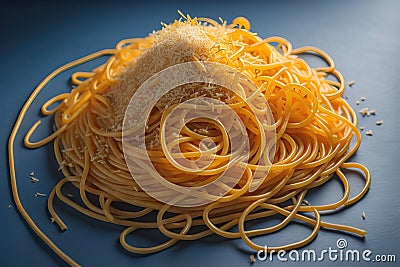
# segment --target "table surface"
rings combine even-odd
[[[169,22],[178,17],[177,9],[195,16],[221,17],[229,21],[238,16],[245,16],[251,20],[253,30],[263,37],[278,35],[287,38],[295,46],[314,45],[326,51],[334,58],[337,67],[348,81],[355,80],[355,85],[345,91],[353,108],[369,107],[377,110],[376,116],[360,118],[360,124],[374,131],[374,136],[366,136],[364,131],[362,145],[352,160],[365,164],[371,171],[373,178],[370,190],[364,199],[352,207],[332,215],[324,215],[323,219],[330,222],[342,223],[366,229],[368,233],[364,239],[334,231],[321,230],[316,239],[304,249],[320,250],[336,247],[336,242],[340,237],[347,240],[349,249],[370,250],[375,254],[393,254],[400,258],[399,243],[400,203],[398,193],[400,182],[398,171],[400,144],[398,137],[400,127],[398,116],[400,99],[399,86],[400,54],[399,50],[400,32],[400,1],[231,1],[224,3],[201,1],[136,2],[132,1],[36,1],[2,3],[0,20],[1,30],[1,58],[0,87],[3,96],[0,138],[2,153],[0,161],[0,266],[48,266],[65,265],[27,226],[18,213],[11,198],[6,146],[9,134],[21,107],[33,89],[46,75],[59,66],[100,49],[112,47],[123,38],[145,36],[154,29],[160,29],[160,21]],[[118,240],[122,228],[90,219],[57,202],[55,207],[70,228],[62,233],[50,222],[46,207],[46,198],[34,197],[35,192],[48,193],[60,177],[50,145],[34,150],[23,148],[22,139],[27,129],[39,118],[45,120],[37,135],[44,134],[49,131],[50,120],[40,117],[39,106],[51,96],[68,89],[68,78],[73,71],[67,71],[48,86],[30,108],[15,142],[17,176],[22,203],[35,221],[54,242],[80,263],[87,266],[250,266],[249,255],[253,252],[240,240],[226,240],[213,236],[197,241],[181,242],[168,250],[149,256],[138,256],[127,253],[120,247]],[[276,235],[256,238],[256,242],[276,245],[298,240],[311,232],[310,228],[299,225],[292,225]],[[316,204],[337,199],[341,191],[340,183],[334,180],[328,185],[312,194],[309,200]],[[157,243],[157,233],[143,231],[130,240],[136,244]],[[353,195],[362,187],[362,179],[356,175],[350,175]],[[275,260],[271,262],[258,261],[252,266],[282,266],[286,263]],[[41,180],[37,183],[29,182],[28,175],[32,170]],[[331,266],[342,265],[344,262],[324,260],[324,264]],[[80,67],[87,70],[99,63],[102,59]],[[358,106],[354,103],[364,95],[367,99]],[[376,120],[384,120],[383,126],[375,126]],[[395,263],[380,263],[379,266],[391,266]],[[364,210],[367,219],[360,218]]]

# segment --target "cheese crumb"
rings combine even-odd
[[[34,183],[41,181],[37,178],[32,176],[31,176],[30,177],[31,181]]]
[[[368,130],[367,132],[366,130],[366,135],[371,136],[373,136],[373,131],[372,130]]]
[[[250,257],[250,263],[252,264],[256,262],[256,260],[254,256],[255,255],[250,255],[249,259]]]
[[[356,105],[359,105],[360,103],[361,102],[357,100],[356,103]]]
[[[365,211],[363,211],[361,217],[362,215],[363,220],[367,219],[366,218],[366,214]]]
[[[363,116],[368,115],[368,111],[369,113],[368,108],[364,108],[360,110],[359,109],[359,113]]]
[[[365,128],[365,126],[362,126],[358,128],[361,130],[362,132]]]
[[[363,95],[361,98],[361,101],[365,101],[366,99],[365,95],[364,97]]]
[[[376,121],[376,125],[378,125],[378,126],[383,124],[383,120],[378,120],[380,121]]]
[[[48,195],[44,193],[40,193],[38,192],[33,195],[36,197],[45,197]]]
[[[351,88],[354,84],[355,86],[355,80],[351,80],[348,84]]]

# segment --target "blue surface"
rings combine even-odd
[[[373,180],[370,191],[360,203],[337,214],[323,216],[326,221],[348,224],[366,229],[369,233],[365,239],[330,231],[321,231],[315,241],[305,248],[319,250],[335,247],[337,238],[346,238],[351,249],[370,249],[376,254],[395,254],[400,262],[399,238],[400,206],[399,190],[400,182],[398,171],[400,144],[398,137],[400,130],[399,115],[400,23],[400,1],[341,1],[271,1],[260,1],[256,4],[251,1],[232,1],[223,4],[200,1],[179,3],[170,1],[164,3],[123,1],[38,1],[1,4],[0,25],[1,29],[0,46],[1,56],[0,89],[3,95],[0,140],[1,151],[0,170],[0,266],[48,266],[65,265],[28,228],[15,209],[11,199],[6,146],[8,136],[21,107],[33,89],[46,75],[59,66],[100,49],[113,47],[119,40],[129,37],[145,36],[154,29],[160,29],[160,21],[169,22],[177,17],[177,8],[194,16],[221,17],[229,21],[240,15],[248,17],[252,23],[252,30],[258,32],[261,37],[280,35],[290,40],[295,47],[306,45],[315,45],[327,51],[334,59],[338,68],[348,81],[355,79],[356,85],[345,92],[355,110],[365,106],[378,110],[376,117],[360,118],[360,124],[374,130],[374,137],[365,136],[361,147],[353,159],[368,166],[373,176]],[[241,240],[225,240],[216,236],[193,242],[181,242],[168,250],[149,256],[136,256],[125,252],[118,243],[119,233],[123,228],[90,219],[59,203],[55,207],[70,229],[62,233],[50,222],[45,198],[34,197],[35,192],[48,192],[60,177],[50,145],[36,150],[28,150],[22,146],[22,138],[26,131],[40,116],[39,107],[49,97],[68,89],[69,70],[52,82],[34,103],[23,123],[15,143],[17,176],[22,202],[37,224],[65,251],[84,266],[250,266],[249,259],[250,251]],[[298,225],[293,225],[284,231],[272,236],[255,238],[257,242],[277,245],[298,240],[309,233],[311,229]],[[341,191],[340,184],[334,180],[327,186],[310,196],[309,201],[322,204],[336,199]],[[131,240],[137,244],[157,243],[157,233],[142,231]],[[271,262],[257,261],[253,266],[282,266],[287,264],[275,260]],[[44,135],[50,130],[49,121],[45,119],[37,135]],[[354,175],[351,180],[355,194],[362,184],[360,179]],[[40,179],[39,183],[31,183],[27,176],[33,170]],[[343,262],[323,261],[326,266],[344,265]],[[367,100],[357,107],[354,102],[364,95]],[[384,125],[377,127],[374,121],[383,119]],[[394,266],[394,263],[380,263],[379,266]],[[362,210],[366,212],[366,221],[361,218]],[[79,69],[88,69],[96,63]]]

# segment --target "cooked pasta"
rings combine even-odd
[[[40,120],[27,132],[24,142],[27,147],[34,149],[53,141],[55,156],[65,177],[52,190],[48,199],[49,212],[61,229],[66,230],[66,226],[53,208],[53,201],[55,197],[79,212],[95,219],[127,227],[120,235],[120,243],[125,249],[134,253],[145,254],[161,251],[182,240],[195,240],[213,234],[229,238],[240,238],[253,250],[264,250],[264,244],[257,244],[250,238],[283,230],[292,221],[301,221],[313,227],[311,234],[304,239],[290,244],[268,247],[269,250],[289,250],[305,246],[315,238],[321,227],[349,232],[362,236],[366,235],[366,231],[345,225],[328,223],[321,220],[320,212],[355,204],[364,196],[370,185],[370,173],[365,166],[347,160],[357,151],[362,138],[357,127],[357,117],[350,105],[341,97],[345,89],[344,77],[336,68],[332,59],[324,51],[311,46],[295,48],[284,38],[274,36],[263,39],[251,31],[249,21],[241,16],[228,25],[224,20],[220,23],[208,18],[192,18],[182,14],[182,18],[145,37],[122,40],[114,49],[104,50],[70,63],[54,71],[36,88],[22,109],[9,140],[9,152],[11,179],[14,199],[20,212],[32,228],[63,260],[72,265],[78,265],[51,241],[34,223],[22,206],[17,192],[14,156],[14,140],[26,113],[35,98],[51,79],[66,70],[101,56],[110,56],[107,62],[90,72],[77,72],[70,77],[75,88],[52,98],[42,106],[42,114],[54,116],[56,131],[40,141],[32,141]],[[215,154],[215,161],[202,172],[191,173],[178,168],[171,161],[171,155],[162,141],[163,125],[168,116],[179,103],[198,96],[217,98],[235,111],[246,128],[250,148],[249,159],[237,184],[225,195],[210,203],[192,207],[177,206],[159,201],[146,193],[130,174],[123,148],[124,117],[129,101],[141,85],[153,75],[167,68],[185,62],[194,62],[202,69],[202,62],[215,62],[240,71],[254,83],[271,110],[274,122],[271,126],[275,135],[275,148],[268,174],[254,191],[248,190],[260,158],[263,140],[257,119],[248,106],[246,98],[242,98],[217,85],[208,89],[203,83],[193,83],[178,87],[161,98],[153,108],[147,122],[145,136],[147,153],[158,173],[172,183],[182,186],[197,186],[215,180],[231,159],[231,144],[227,142],[223,127],[209,120],[193,120],[181,131],[179,145],[184,156],[192,161],[199,157],[201,140],[211,137],[216,148],[208,153]],[[337,202],[323,205],[303,205],[308,191],[321,186],[336,175],[343,184],[344,193]],[[162,244],[146,248],[136,247],[126,241],[126,236],[141,228],[156,228],[170,240]],[[342,169],[349,169],[360,169],[365,177],[365,187],[351,199],[349,183]],[[251,230],[245,229],[245,222],[257,219],[268,220],[275,215],[281,215],[284,219],[273,227]],[[298,55],[306,53],[324,58],[328,66],[314,68]],[[68,182],[79,190],[80,201],[76,202],[64,194],[62,188]],[[143,221],[143,217],[155,213],[154,221]],[[230,230],[237,225],[237,231]]]

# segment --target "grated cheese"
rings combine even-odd
[[[40,180],[38,178],[31,176],[30,178],[33,183],[39,182]]]
[[[368,108],[364,108],[360,110],[359,109],[359,113],[363,116],[368,115],[368,111],[369,113]]]
[[[250,263],[252,264],[256,262],[256,260],[254,256],[255,255],[250,255],[249,260],[250,258]]]
[[[373,131],[372,130],[368,130],[367,132],[366,130],[366,135],[371,136],[373,136]]]
[[[112,123],[110,130],[117,131],[121,130],[126,108],[133,95],[143,82],[155,74],[164,69],[177,64],[187,62],[194,62],[200,71],[206,71],[205,66],[200,62],[205,61],[215,61],[215,50],[224,48],[228,42],[226,33],[234,30],[223,27],[211,27],[202,25],[198,23],[176,21],[169,25],[164,25],[164,28],[155,32],[149,37],[149,47],[143,49],[140,55],[127,65],[118,79],[120,82],[112,84],[105,94],[110,100],[112,108],[115,114],[111,115]],[[168,93],[160,101],[162,105],[157,108],[163,108],[174,104],[181,99],[185,100],[192,94],[197,91],[195,86],[190,84],[186,84]],[[172,80],[167,83],[173,83],[173,79],[179,79],[171,76]],[[153,81],[155,87],[160,83],[156,81]],[[143,71],[144,68],[149,71]]]

